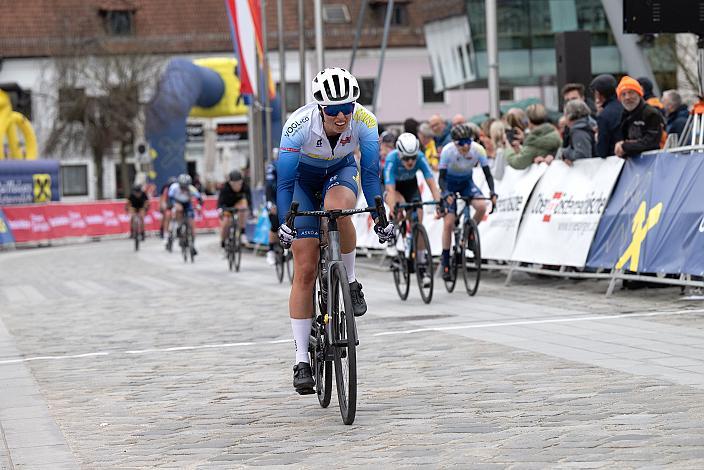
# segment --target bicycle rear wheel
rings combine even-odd
[[[325,300],[322,296],[322,292],[320,286],[321,278],[319,278],[315,288],[314,297],[315,315],[312,328],[310,341],[309,352],[311,359],[311,363],[315,379],[316,391],[320,406],[324,408],[328,407],[331,400],[333,369],[332,360],[328,356],[329,346],[326,327],[324,320],[327,310]]]
[[[462,243],[463,267],[464,282],[468,295],[473,296],[477,293],[480,280],[481,268],[481,254],[479,233],[478,228],[474,220],[470,218],[464,224]]]
[[[335,369],[335,375],[339,405],[343,423],[348,425],[354,422],[356,411],[357,385],[356,362],[356,328],[347,276],[343,263],[335,263],[330,271],[331,281],[331,288],[330,297],[332,316],[332,345]]]
[[[434,282],[434,276],[432,255],[429,238],[425,227],[419,223],[413,225],[413,239],[414,245],[413,250],[414,254],[413,258],[418,285],[422,299],[427,304],[431,302],[433,294]]]
[[[410,275],[408,262],[402,250],[397,249],[397,253],[391,260],[391,268],[396,289],[401,300],[406,300],[408,296],[410,287]],[[401,247],[405,247],[406,241],[406,234],[405,230],[401,228],[397,228],[396,239],[400,241]],[[396,246],[398,249],[398,242]]]

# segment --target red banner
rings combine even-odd
[[[130,215],[125,210],[125,201],[106,201],[86,203],[51,203],[32,205],[5,206],[2,208],[16,243],[59,239],[69,237],[96,237],[108,235],[128,234],[130,230]],[[219,227],[219,221],[215,197],[205,198],[202,210],[195,213],[196,226],[199,230]],[[158,231],[161,223],[162,215],[159,211],[159,200],[152,199],[145,218],[145,230],[150,231]]]

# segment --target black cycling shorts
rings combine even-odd
[[[418,184],[416,178],[410,180],[396,181],[395,190],[401,194],[406,202],[412,202],[421,200],[421,196],[418,188]]]

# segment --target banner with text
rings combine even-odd
[[[552,163],[539,181],[528,204],[521,223],[512,260],[530,263],[583,267],[586,263],[590,247],[598,226],[599,220],[607,205],[609,198],[625,161],[617,157],[611,157],[606,159],[588,159],[576,161],[572,167],[559,160]]]
[[[685,155],[664,152],[656,155],[647,155],[629,159],[603,216],[592,247],[587,265],[593,268],[615,268],[638,272],[704,275],[704,176],[704,153]]]

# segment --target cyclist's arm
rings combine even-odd
[[[217,202],[217,207],[218,209],[222,209],[226,207],[225,200],[225,196],[224,194],[226,190],[228,183],[226,182],[222,187],[220,191],[219,192]]]
[[[479,162],[483,171],[490,190],[491,195],[495,194],[495,188],[493,176],[492,176],[488,160],[485,156],[479,155]]]
[[[375,118],[371,128],[362,122],[360,126],[359,144],[361,153],[360,163],[362,187],[363,192],[368,205],[373,206],[376,196],[382,196],[382,189],[379,177],[379,149],[378,130]],[[373,220],[378,217],[375,211],[371,213]]]
[[[439,172],[439,184],[440,188],[443,192],[446,191],[446,187],[447,187],[446,181],[447,169],[440,169]]]
[[[445,192],[447,184],[446,183],[447,171],[450,160],[449,146],[445,146],[447,147],[441,152],[439,164],[439,184],[442,191]]]
[[[278,167],[278,180],[276,196],[277,207],[280,208],[278,212],[279,224],[285,223],[285,218],[292,201],[296,175],[300,154],[300,148],[289,147],[285,145],[282,139],[282,146],[280,149]]]

